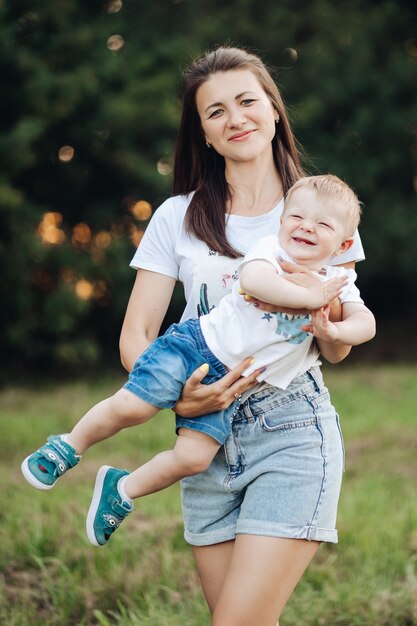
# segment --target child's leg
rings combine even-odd
[[[165,451],[158,454],[125,478],[123,484],[126,495],[132,499],[159,491],[171,485],[185,477],[205,471],[212,461],[220,446],[216,440],[202,432],[188,429],[180,428],[178,437],[174,449]]]
[[[66,436],[66,440],[76,451],[79,456],[95,443],[105,440],[125,428],[146,422],[158,412],[159,408],[148,403],[126,389],[122,388],[112,396],[100,402],[94,406],[83,416],[70,433]]]
[[[105,545],[122,522],[133,510],[133,499],[158,491],[171,485],[183,477],[204,471],[208,467],[220,446],[220,444],[208,435],[197,431],[181,428],[175,448],[158,454],[130,475],[126,471],[104,465],[98,472],[94,489],[92,501],[87,515],[86,526],[88,538],[92,544],[98,546]]]
[[[53,488],[58,478],[78,463],[84,451],[92,445],[109,437],[126,427],[145,422],[149,419],[158,411],[157,407],[149,404],[128,390],[122,388],[112,396],[91,408],[81,419],[70,433],[65,435],[53,435],[49,437],[47,443],[23,460],[21,467],[24,476],[31,485],[41,490]]]

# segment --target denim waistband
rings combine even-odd
[[[240,416],[252,417],[256,419],[258,415],[265,412],[266,408],[271,409],[275,406],[279,406],[287,403],[307,394],[319,394],[327,390],[324,383],[319,366],[315,366],[292,381],[289,386],[285,390],[269,385],[265,385],[250,396],[240,407]]]

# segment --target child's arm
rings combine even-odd
[[[330,362],[334,363],[340,361],[346,355],[343,347],[349,347],[363,343],[370,340],[375,336],[376,328],[375,319],[370,310],[360,303],[350,302],[343,304],[343,320],[338,322],[330,322],[328,314],[328,306],[314,311],[313,310],[311,323],[309,330],[316,338],[319,349],[323,357]]]
[[[347,281],[345,277],[333,278],[329,280],[308,286],[302,286],[292,283],[278,273],[275,267],[267,261],[261,260],[253,260],[244,265],[240,272],[240,286],[242,290],[251,296],[274,305],[298,309],[314,310],[326,305],[340,294]]]

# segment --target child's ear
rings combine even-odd
[[[354,238],[353,237],[349,237],[341,243],[340,247],[334,254],[334,256],[338,256],[344,253],[348,250],[350,249],[354,242]]]

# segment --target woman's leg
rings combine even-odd
[[[212,626],[276,626],[277,620],[293,591],[319,547],[319,542],[242,534],[238,535],[230,552],[223,553],[223,561],[229,559],[229,564],[224,572],[225,564],[221,562],[220,573],[222,579],[215,589],[209,575],[210,569],[214,567],[213,556],[206,558],[206,564],[201,564],[201,552],[199,569],[203,585],[208,584],[213,597],[218,596],[214,606]]]
[[[205,598],[211,613],[213,613],[219,599],[231,562],[234,544],[234,540],[206,546],[194,546],[193,551],[194,557],[198,571],[200,580]]]

